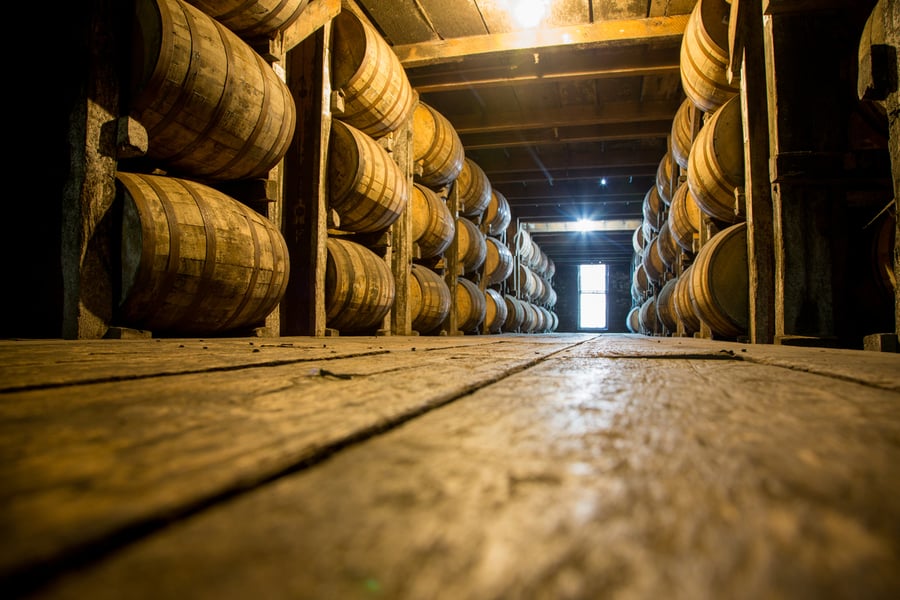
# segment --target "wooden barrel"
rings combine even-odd
[[[674,195],[668,216],[669,229],[673,238],[680,248],[686,252],[693,254],[693,247],[694,235],[699,234],[701,223],[701,212],[692,194],[686,181],[680,184]]]
[[[406,74],[395,53],[379,33],[348,10],[341,10],[333,20],[332,62],[333,88],[344,97],[344,111],[335,112],[335,116],[376,139],[382,137],[395,130],[409,118],[414,108],[414,94]]]
[[[534,269],[536,273],[540,276],[545,276],[547,268],[549,264],[549,258],[543,250],[540,250],[538,254],[538,259],[534,265]]]
[[[548,328],[548,332],[554,332],[558,329],[559,321],[558,316],[552,309],[549,313],[551,318],[551,322]]]
[[[643,226],[639,226],[635,228],[632,236],[632,240],[634,252],[639,255],[643,250],[645,241],[643,235]]]
[[[178,0],[137,0],[135,7],[136,23],[133,36],[132,101],[130,112],[147,130],[149,141],[147,157],[170,173],[215,181],[265,177],[287,152],[296,127],[296,108],[288,87],[255,51],[234,33],[198,9]]]
[[[666,269],[665,265],[658,250],[659,238],[655,236],[646,248],[642,256],[642,262],[648,278],[651,283],[660,284]]]
[[[627,316],[626,323],[628,330],[632,333],[641,333],[639,317],[640,310],[640,306],[633,306],[630,310]]]
[[[457,240],[457,257],[464,274],[473,273],[485,263],[487,252],[487,243],[484,235],[472,221],[464,217],[457,217],[455,232]]]
[[[492,187],[490,200],[483,216],[483,223],[487,224],[487,234],[494,236],[500,236],[507,228],[511,221],[511,210],[508,201],[504,195]]]
[[[656,185],[660,200],[666,207],[670,204],[672,194],[670,188],[673,175],[673,171],[674,167],[672,158],[670,152],[666,152],[658,165],[656,179]]]
[[[678,255],[680,249],[671,233],[668,221],[664,221],[657,239],[657,245],[656,249],[663,264],[670,270],[674,271]]]
[[[735,188],[744,185],[744,165],[743,128],[741,118],[740,97],[736,96],[714,113],[695,139],[689,159],[687,182],[690,190],[700,210],[713,218],[726,223],[734,223],[745,219],[745,208],[741,205],[735,210]]]
[[[412,239],[418,246],[422,258],[430,258],[442,254],[452,243],[455,230],[454,220],[450,211],[441,197],[435,192],[423,185],[414,183],[410,197]]]
[[[690,335],[701,330],[701,326],[700,321],[693,309],[690,293],[691,270],[694,265],[689,265],[676,280],[676,285],[674,290],[673,299],[674,308],[686,334]]]
[[[653,232],[658,232],[663,220],[661,216],[663,205],[659,193],[658,186],[652,186],[645,195],[642,206],[643,224],[646,228]],[[649,243],[649,236],[647,236],[645,231],[644,244]]]
[[[534,298],[540,290],[538,281],[538,277],[533,270],[525,265],[520,263],[518,267],[518,286],[517,293],[518,297],[530,300]]]
[[[633,289],[639,293],[636,300],[642,299],[643,295],[650,291],[650,280],[647,274],[646,269],[642,262],[639,262],[633,271],[632,280]]]
[[[199,183],[177,178],[120,172],[117,176],[117,197],[123,210],[121,247],[122,291],[119,317],[126,326],[162,332],[185,334],[202,334],[232,330],[257,325],[277,306],[286,291],[289,269],[288,250],[282,235],[273,223],[231,197]]]
[[[549,280],[555,275],[556,269],[555,262],[548,255],[548,264],[545,271],[545,275]]]
[[[503,297],[497,290],[490,288],[484,289],[486,305],[486,310],[484,322],[485,326],[490,333],[499,333],[507,319],[508,313],[507,307]]]
[[[504,301],[507,307],[507,319],[503,327],[503,332],[518,332],[525,318],[525,310],[521,300],[507,293],[504,297]]]
[[[546,306],[551,308],[555,306],[558,298],[557,294],[555,290],[550,284],[551,283],[545,281],[546,292],[544,296],[543,304]]]
[[[475,332],[480,324],[484,321],[486,313],[486,303],[485,296],[477,285],[465,277],[458,277],[457,282],[454,307],[457,320],[457,328],[464,332]]]
[[[415,107],[413,115],[413,159],[417,166],[415,180],[427,186],[436,188],[451,184],[458,177],[462,169],[465,156],[462,143],[454,127],[444,116],[429,105],[420,101]]]
[[[412,329],[422,334],[433,332],[443,324],[449,314],[451,307],[451,297],[450,290],[444,278],[428,268],[413,262],[411,266],[411,275],[409,279],[409,300],[411,324]]]
[[[480,215],[484,212],[490,202],[492,188],[490,182],[481,167],[469,158],[465,158],[463,167],[456,181],[459,197],[459,211],[462,216],[471,217]]]
[[[530,302],[523,299],[522,304],[524,311],[524,318],[519,330],[523,333],[534,333],[540,324],[539,322],[540,316],[537,311],[535,306]]]
[[[690,150],[693,142],[693,124],[692,122],[695,110],[693,102],[689,98],[685,98],[677,111],[673,120],[671,131],[671,146],[670,151],[673,159],[677,165],[683,169],[687,169]]]
[[[372,138],[354,127],[335,119],[332,123],[329,151],[330,206],[340,215],[340,229],[353,232],[373,232],[385,229],[397,220],[407,205],[410,194],[407,179],[386,150]]]
[[[190,3],[221,23],[244,39],[269,38],[284,30],[297,20],[308,4],[310,0],[186,0]]]
[[[387,262],[365,246],[348,240],[331,237],[326,240],[327,255],[325,279],[325,306],[327,327],[350,332],[376,329],[393,306],[395,296],[395,282]]]
[[[544,316],[537,305],[532,302],[528,302],[527,305],[528,309],[532,312],[533,317],[533,321],[529,330],[529,333],[540,333],[544,327]]]
[[[543,333],[549,333],[555,329],[554,320],[555,314],[545,307],[539,307],[539,309],[543,315]]]
[[[669,279],[663,286],[659,292],[656,305],[657,315],[660,323],[667,329],[669,333],[673,333],[677,331],[678,323],[679,319],[674,306],[674,290],[677,283],[677,279]]]
[[[508,247],[496,238],[490,237],[486,237],[486,257],[484,263],[484,275],[487,279],[488,285],[494,285],[499,284],[508,279],[513,272],[514,266],[514,262],[512,254]]]
[[[725,0],[698,0],[690,15],[684,31],[680,53],[680,76],[685,94],[703,112],[713,112],[731,98],[738,94],[739,88],[729,83],[727,77],[727,68],[729,59],[728,44],[728,21],[730,13],[730,4]]]
[[[655,296],[651,296],[642,303],[639,313],[640,331],[646,335],[654,335],[658,328],[658,316],[656,308],[657,300]]]
[[[691,267],[690,294],[694,312],[702,322],[706,323],[715,334],[729,338],[747,334],[749,319],[749,282],[747,254],[746,223],[739,223],[716,233],[699,251]]]
[[[531,254],[533,253],[534,249],[531,236],[526,229],[519,229],[514,237],[515,249],[515,253],[521,263],[529,264],[531,260]]]

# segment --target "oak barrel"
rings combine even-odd
[[[407,179],[386,150],[371,137],[354,127],[335,119],[332,123],[329,150],[329,160],[330,206],[340,215],[340,229],[353,232],[371,232],[383,230],[395,222],[407,205],[410,196]]]
[[[263,177],[286,155],[296,127],[296,108],[289,89],[270,66],[245,42],[234,33],[198,9],[179,0],[137,0],[135,7],[136,23],[133,36],[132,99],[130,114],[146,128],[149,139],[148,157],[171,174],[216,181]]]
[[[658,187],[654,185],[648,191],[645,195],[642,206],[643,225],[645,229],[648,229],[652,232],[658,232],[662,222],[662,217],[661,217],[663,206],[659,193]],[[650,242],[645,230],[644,245]]]
[[[656,179],[656,185],[660,199],[664,205],[669,206],[672,194],[670,189],[674,167],[672,158],[670,152],[666,152],[658,165]]]
[[[746,223],[739,223],[716,233],[699,251],[691,267],[690,284],[689,290],[694,311],[698,318],[709,326],[713,333],[730,338],[746,334],[749,322],[749,282],[747,252]]]
[[[487,252],[487,243],[485,237],[475,223],[464,217],[457,217],[455,232],[457,240],[457,257],[464,274],[472,273],[481,267],[485,263]]]
[[[680,248],[671,233],[667,219],[663,224],[657,239],[657,245],[656,249],[662,262],[666,268],[674,271]]]
[[[414,263],[411,266],[411,275],[409,279],[409,298],[411,325],[412,329],[422,334],[426,334],[434,331],[442,325],[449,314],[451,307],[451,297],[450,290],[444,278],[425,266]]]
[[[519,330],[523,333],[534,333],[540,325],[540,317],[534,304],[526,300],[521,300],[524,311],[524,318]]]
[[[534,252],[534,248],[531,236],[527,230],[523,229],[519,229],[514,236],[515,249],[515,253],[521,262],[526,263],[530,263],[532,253]]]
[[[502,296],[497,290],[490,288],[484,290],[486,305],[486,310],[484,322],[485,326],[490,333],[499,333],[507,319],[508,313],[506,304]]]
[[[492,187],[490,200],[483,216],[483,222],[487,224],[487,233],[492,236],[500,236],[507,228],[511,221],[511,210],[508,201],[504,195]]]
[[[659,322],[671,333],[676,332],[679,320],[674,305],[674,290],[677,283],[677,279],[670,279],[662,287],[657,297],[656,308]]]
[[[525,310],[522,301],[511,295],[505,293],[504,298],[507,308],[507,319],[503,327],[503,332],[518,332],[525,318]]]
[[[714,111],[739,92],[739,88],[729,83],[727,77],[727,68],[729,59],[728,44],[728,21],[730,14],[730,4],[725,0],[698,0],[691,12],[683,34],[680,52],[680,76],[685,94],[701,110],[705,112]]]
[[[412,239],[418,245],[422,258],[430,258],[442,254],[452,243],[455,230],[454,220],[450,211],[443,199],[431,189],[418,183],[413,183],[410,204],[412,228]]]
[[[395,295],[395,282],[387,262],[368,248],[358,243],[330,236],[326,242],[327,255],[325,279],[325,294],[326,326],[342,331],[359,331],[377,328],[393,306]]]
[[[676,112],[671,129],[671,146],[670,150],[672,157],[677,165],[683,169],[687,169],[690,150],[693,142],[693,125],[694,105],[690,98],[685,98]]]
[[[459,213],[464,216],[469,217],[479,216],[484,212],[490,202],[492,188],[490,182],[485,173],[474,161],[467,157],[464,161],[463,167],[456,181],[459,197]]]
[[[458,177],[463,167],[464,149],[458,134],[450,122],[444,116],[429,105],[420,101],[416,106],[413,113],[413,160],[421,169],[421,173],[416,173],[415,180],[427,186],[435,188],[450,184]]]
[[[639,226],[634,229],[632,237],[632,241],[634,252],[639,255],[643,250],[645,241],[643,234],[643,226]]]
[[[735,96],[714,113],[695,139],[689,158],[687,181],[690,190],[699,208],[709,216],[725,223],[734,223],[745,219],[744,205],[739,205],[736,211],[735,188],[744,185],[744,161],[743,130],[739,95]]]
[[[494,285],[499,284],[508,279],[513,272],[514,266],[514,260],[511,252],[507,246],[497,239],[492,237],[486,237],[486,256],[484,264],[484,275],[487,279],[488,285]]]
[[[633,306],[630,310],[628,314],[626,319],[626,323],[628,330],[632,333],[640,333],[640,323],[639,318],[640,306]]]
[[[633,272],[632,279],[633,297],[637,300],[643,297],[643,295],[650,291],[650,280],[647,274],[646,269],[642,262],[639,262]],[[637,295],[635,298],[635,291]]]
[[[683,327],[685,333],[689,335],[701,330],[701,323],[694,310],[691,300],[690,292],[691,272],[693,265],[689,265],[676,280],[676,284],[673,296],[673,302],[675,311]]]
[[[271,37],[287,28],[298,19],[309,3],[309,0],[187,0],[190,4],[194,5],[244,39]]]
[[[409,119],[414,107],[414,94],[406,74],[395,53],[379,33],[349,10],[343,10],[333,19],[332,62],[333,88],[344,97],[344,111],[334,113],[336,117],[376,139],[393,132]]]
[[[547,331],[554,332],[557,330],[559,323],[558,315],[553,311],[549,311],[551,321]]]
[[[520,298],[531,300],[538,294],[540,290],[538,281],[539,279],[532,269],[520,263],[518,267],[518,286],[517,291]]]
[[[654,237],[644,250],[641,261],[643,265],[650,282],[658,284],[662,282],[662,279],[666,269],[665,265],[658,250],[659,241],[659,237]]]
[[[655,296],[651,296],[644,301],[641,306],[639,312],[639,320],[642,333],[646,335],[654,335],[658,328],[658,316],[656,306],[657,300]]]
[[[479,287],[471,281],[463,277],[458,277],[457,281],[454,308],[457,320],[457,328],[464,332],[475,332],[480,324],[484,321],[486,313],[486,301],[485,296]]]
[[[212,188],[196,182],[170,177],[119,172],[117,176],[117,197],[122,205],[121,274],[122,298],[119,313],[122,322],[131,327],[169,333],[202,334],[238,329],[259,324],[281,301],[287,287],[289,268],[288,250],[282,235],[273,223],[236,200]]]
[[[701,212],[692,194],[686,181],[681,183],[674,194],[668,217],[668,225],[673,238],[680,248],[686,252],[693,253],[693,247],[694,235],[699,234],[701,223]]]

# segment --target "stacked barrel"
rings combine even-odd
[[[112,323],[168,335],[194,335],[244,330],[262,325],[286,292],[289,260],[286,243],[277,227],[262,213],[218,189],[232,182],[266,178],[286,153],[296,126],[296,107],[286,84],[246,40],[272,34],[306,8],[306,1],[281,3],[279,14],[260,30],[252,21],[273,15],[239,9],[231,13],[236,19],[220,22],[204,11],[210,3],[175,0],[137,0],[134,13],[133,55],[144,59],[133,64],[129,117],[146,130],[148,145],[143,156],[119,157],[116,201],[121,208],[121,259],[120,300]]]
[[[552,284],[555,271],[555,264],[532,237],[527,229],[520,227],[514,237],[516,265],[510,302],[522,304],[525,318],[519,329],[522,333],[545,333],[555,331],[558,325],[558,317],[554,310],[558,298]]]
[[[642,225],[633,234],[634,255],[632,285],[633,306],[628,317],[628,330],[649,335],[702,335],[733,339],[747,335],[749,316],[749,295],[745,211],[738,189],[744,185],[743,135],[739,91],[727,78],[729,4],[724,0],[699,0],[691,13],[682,42],[680,72],[686,97],[674,117],[668,150],[660,161],[655,183],[644,197]]]

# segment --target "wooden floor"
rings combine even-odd
[[[243,598],[562,599],[655,599],[900,598],[900,355],[625,335],[556,334],[447,337],[263,338],[196,340],[1,341],[0,356],[0,587],[8,597],[95,599]]]

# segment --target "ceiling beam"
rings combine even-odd
[[[492,185],[499,186],[506,184],[516,184],[547,181],[549,179],[555,182],[587,179],[596,180],[598,176],[596,166],[587,168],[571,168],[555,169],[546,171],[494,172],[489,178]],[[649,185],[655,181],[657,167],[652,165],[612,167],[606,164],[603,168],[602,177],[606,177],[608,184],[617,179],[631,179],[633,184],[637,179],[640,186],[644,180]]]
[[[498,57],[515,52],[536,52],[577,47],[581,48],[612,45],[645,45],[651,41],[676,41],[682,38],[689,14],[676,16],[634,19],[604,20],[589,24],[549,29],[539,29],[455,38],[394,46],[393,50],[405,68],[455,61],[471,56],[491,54]]]
[[[603,176],[606,168],[616,169],[617,174],[622,172],[619,168],[632,167],[643,169],[651,166],[658,167],[666,152],[665,139],[658,144],[643,150],[598,149],[594,151],[556,152],[545,152],[529,151],[525,148],[514,148],[504,153],[496,151],[467,152],[467,157],[484,170],[488,177],[501,173],[536,171],[546,174],[557,170],[594,169],[597,179]]]
[[[672,119],[661,119],[628,123],[615,123],[531,129],[490,133],[475,132],[459,135],[465,149],[470,150],[513,147],[520,146],[558,144],[655,138],[664,138],[671,133]]]
[[[436,93],[514,85],[518,87],[531,84],[566,83],[586,80],[678,74],[680,70],[680,60],[679,45],[673,45],[663,48],[628,48],[626,52],[600,54],[589,52],[572,52],[565,55],[552,55],[535,61],[533,55],[512,64],[508,62],[480,65],[441,65],[437,68],[411,70],[407,72],[411,85],[422,95]]]
[[[467,134],[510,131],[551,127],[579,127],[620,123],[632,123],[644,121],[667,121],[671,124],[683,100],[679,98],[670,101],[632,102],[607,102],[602,104],[574,105],[556,108],[500,112],[495,110],[489,113],[455,116],[446,115],[460,136]]]

